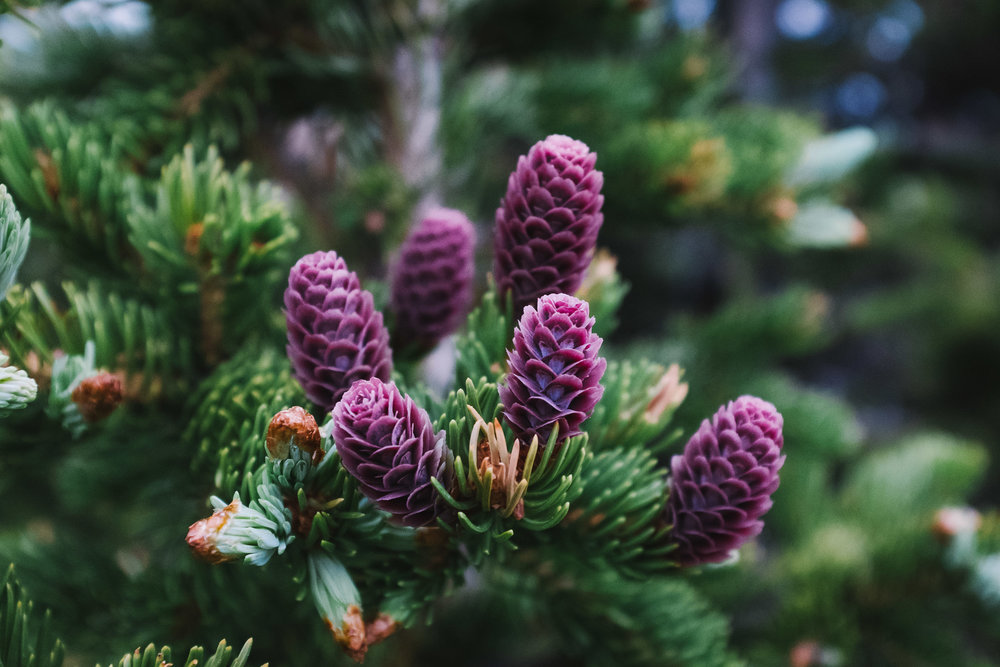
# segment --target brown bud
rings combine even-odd
[[[107,418],[123,400],[123,386],[120,378],[109,373],[103,372],[81,381],[73,391],[71,397],[84,420],[90,424]]]
[[[184,247],[185,251],[188,255],[193,257],[197,256],[199,251],[201,238],[204,232],[204,223],[197,222],[190,225],[185,235],[185,240]]]
[[[186,537],[186,541],[196,555],[213,564],[217,564],[237,559],[239,555],[228,555],[221,553],[217,546],[219,534],[230,519],[239,509],[239,500],[234,500],[233,502],[204,519],[198,521],[191,525]]]
[[[398,629],[399,625],[397,621],[385,613],[381,613],[375,620],[365,626],[365,632],[366,642],[367,646],[371,646],[383,640],[391,635]]]
[[[272,419],[267,430],[266,441],[267,450],[270,457],[279,460],[288,458],[290,446],[293,444],[303,451],[310,454],[314,465],[318,464],[323,458],[325,453],[320,446],[321,440],[320,433],[315,418],[301,407],[296,406],[277,413]]]
[[[46,192],[53,201],[57,199],[60,193],[61,188],[59,171],[50,153],[40,148],[33,151],[44,181]]]
[[[337,642],[352,659],[359,663],[363,662],[368,648],[366,641],[366,630],[360,608],[356,605],[349,605],[339,627],[335,625],[330,619],[326,619],[327,625]]]

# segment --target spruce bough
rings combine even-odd
[[[617,493],[618,476],[590,474],[626,450],[641,452],[647,443],[627,435],[644,431],[613,424],[626,416],[602,411],[596,434],[620,434],[611,442],[589,442],[588,421],[606,393],[601,381],[607,367],[587,302],[561,290],[578,288],[592,255],[600,220],[600,173],[592,171],[597,156],[581,143],[559,135],[539,143],[518,163],[497,218],[497,289],[472,316],[457,353],[462,356],[484,321],[507,332],[506,355],[493,359],[488,377],[466,379],[439,405],[424,392],[412,393],[388,379],[393,367],[388,334],[371,296],[336,251],[311,253],[292,267],[285,296],[289,359],[296,378],[317,409],[312,416],[299,406],[273,416],[265,443],[267,457],[229,504],[214,497],[215,514],[192,525],[188,540],[195,552],[215,564],[237,559],[256,566],[297,551],[287,566],[310,580],[311,597],[333,637],[349,656],[361,661],[371,645],[427,616],[435,600],[460,584],[465,567],[533,567],[520,551],[573,561],[570,542],[638,518],[624,501],[584,523],[569,513],[579,499],[588,508]],[[616,572],[625,579],[645,571],[676,578],[684,567],[719,561],[759,532],[783,463],[780,413],[767,401],[745,395],[724,407],[693,436],[671,472],[643,462],[642,479],[650,478],[642,515],[652,529],[632,534],[631,559]],[[468,287],[471,236],[460,212],[438,210],[404,243],[404,256],[420,266],[396,267],[393,301],[397,325],[413,329],[427,308],[422,293],[398,279],[400,275],[455,289],[455,300],[441,317],[442,329],[417,334],[430,343],[448,329]],[[673,412],[661,407],[664,379],[680,377],[676,368],[673,375],[644,374],[648,386],[628,388],[654,397],[642,417],[662,431]],[[449,241],[434,230],[443,226],[463,249],[449,257],[434,248]],[[517,327],[497,305],[506,302],[517,311]],[[560,273],[571,258],[568,280],[541,280]],[[572,237],[568,250],[539,254],[539,247],[559,248]],[[667,400],[674,409],[686,392],[671,392]],[[324,422],[318,447],[313,416]],[[599,460],[590,452],[592,446],[605,452]],[[521,276],[534,276],[529,290]]]

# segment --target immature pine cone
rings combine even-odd
[[[771,403],[752,396],[742,396],[719,409],[710,422],[705,419],[686,445],[683,454],[671,458],[672,477],[667,519],[672,523],[671,537],[678,547],[671,555],[679,565],[689,566],[726,560],[732,551],[762,531],[763,523],[760,519],[772,506],[771,495],[779,485],[778,472],[786,459],[783,454],[782,417]]]
[[[584,301],[565,294],[550,294],[537,299],[537,308],[526,306],[514,334],[513,350],[508,350],[509,375],[499,390],[505,417],[522,443],[529,443],[534,435],[538,436],[540,445],[545,445],[555,425],[559,426],[558,441],[581,434],[580,426],[591,414],[603,394],[603,387],[599,384],[606,367],[606,360],[597,356],[603,340],[591,331],[595,320],[589,316],[589,305]]]
[[[391,372],[392,362],[388,333],[381,313],[374,308],[372,295],[362,288],[356,275],[334,251],[320,251],[302,257],[290,270],[289,285],[284,294],[288,344],[286,349],[295,375],[309,399],[326,411],[332,410],[340,398],[355,381],[375,377],[388,380]]]
[[[552,293],[575,293],[593,256],[598,232],[603,222],[601,189],[604,175],[594,169],[596,155],[583,143],[561,135],[552,135],[534,145],[526,155],[519,158],[516,170],[510,176],[506,193],[496,214],[494,276],[499,294],[511,291],[515,314],[525,306],[534,304],[539,296]]]
[[[106,372],[102,372],[95,375],[82,379],[72,392],[71,398],[85,422],[94,423],[102,420],[111,415],[124,399],[122,380],[117,376]]]
[[[361,491],[381,509],[398,517],[406,525],[416,527],[429,525],[446,507],[430,481],[434,476],[448,489],[452,483],[451,455],[445,444],[445,431],[434,432],[428,413],[415,405],[410,397],[402,395],[394,384],[387,384],[376,378],[354,383],[333,410],[333,439],[344,468],[358,480]]]
[[[458,210],[438,208],[429,212],[410,234],[403,244],[393,268],[391,302],[396,319],[394,333],[399,341],[413,343],[423,348],[430,348],[458,327],[467,311],[471,295],[474,267],[475,230],[465,215]]]

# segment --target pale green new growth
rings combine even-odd
[[[37,392],[37,383],[23,370],[7,365],[9,357],[0,351],[0,417],[4,417],[11,411],[24,408],[35,399]]]
[[[86,341],[83,355],[64,355],[55,359],[52,369],[52,380],[48,404],[46,410],[50,417],[61,421],[63,427],[71,433],[74,438],[79,438],[87,429],[86,422],[72,399],[72,393],[81,382],[97,373],[95,362],[95,346],[93,341]]]
[[[266,565],[274,555],[280,555],[295,538],[292,532],[290,511],[283,506],[279,490],[273,485],[263,484],[257,487],[257,497],[248,504],[243,504],[238,492],[234,494],[233,501],[228,503],[216,496],[211,497],[212,508],[217,511],[226,509],[229,513],[228,519],[212,537],[212,544],[221,555],[244,559],[249,564],[259,566]]]
[[[15,281],[17,272],[23,261],[27,251],[30,235],[30,220],[22,219],[4,185],[0,184],[0,301],[4,298],[8,290]]]

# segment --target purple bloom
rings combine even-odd
[[[392,361],[388,332],[384,326],[382,314],[374,308],[372,295],[361,287],[358,277],[334,251],[320,251],[302,257],[290,270],[289,285],[284,294],[288,344],[286,349],[296,377],[303,387],[308,398],[325,411],[330,411],[354,381],[376,377],[387,380],[391,374]]]
[[[494,275],[499,295],[511,292],[515,313],[534,303],[539,296],[552,293],[574,293],[579,287],[593,254],[598,233],[603,221],[601,188],[604,174],[594,169],[596,155],[583,143],[561,135],[552,135],[534,145],[526,155],[519,158],[516,170],[510,176],[506,193],[496,214]]]
[[[743,396],[718,409],[711,422],[705,419],[686,445],[683,454],[671,458],[672,475],[668,514],[672,527],[671,538],[678,545],[672,556],[682,567],[722,561],[729,557],[730,552],[761,532],[764,523],[759,519],[772,507],[771,495],[779,485],[778,471],[784,464],[782,426],[784,420],[771,403],[752,396]]]
[[[508,350],[509,375],[499,391],[505,417],[522,443],[529,443],[536,434],[542,446],[546,443],[554,427],[559,426],[558,441],[581,434],[581,425],[590,415],[603,394],[603,387],[599,384],[606,367],[606,361],[598,356],[603,339],[592,332],[594,322],[586,302],[565,294],[550,294],[537,299],[537,308],[526,306],[514,334],[513,350]]]
[[[435,476],[447,489],[452,485],[454,473],[450,465],[451,455],[445,444],[445,431],[434,432],[428,413],[415,405],[410,397],[402,395],[394,384],[387,384],[376,378],[354,383],[333,411],[333,438],[344,468],[358,480],[361,491],[381,509],[398,517],[406,525],[416,527],[429,525],[446,507],[430,480]]]
[[[398,340],[429,348],[457,328],[465,315],[470,301],[474,271],[473,253],[475,241],[475,230],[465,215],[459,211],[445,208],[437,208],[428,213],[406,239],[393,266],[391,304],[396,318],[394,334]]]

